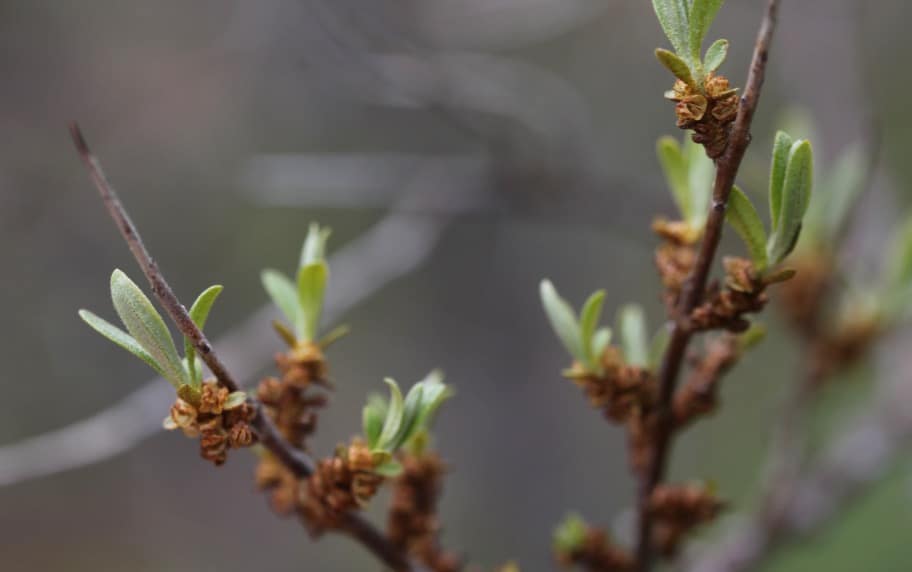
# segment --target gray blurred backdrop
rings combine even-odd
[[[539,311],[537,281],[548,276],[576,303],[597,287],[608,289],[607,308],[640,300],[655,326],[662,319],[648,227],[656,213],[674,213],[653,153],[657,136],[674,132],[672,107],[661,97],[671,78],[654,60],[652,49],[665,43],[648,0],[320,0],[204,1],[0,1],[0,308],[4,327],[0,340],[0,447],[83,420],[130,396],[152,377],[142,364],[89,331],[75,316],[81,306],[112,317],[107,287],[113,267],[140,274],[101,206],[69,142],[66,121],[78,118],[166,274],[184,300],[214,281],[226,285],[208,326],[215,338],[229,332],[267,302],[257,275],[264,266],[292,269],[309,220],[333,226],[331,250],[350,249],[328,295],[364,299],[340,316],[354,332],[329,353],[338,390],[315,443],[323,453],[360,430],[360,406],[386,375],[408,385],[439,365],[458,392],[439,417],[435,442],[453,467],[442,506],[446,543],[486,568],[516,558],[526,572],[549,570],[551,528],[569,509],[622,531],[634,490],[621,431],[608,425],[558,373],[567,360]],[[298,524],[273,516],[251,482],[253,458],[237,453],[218,471],[198,459],[194,444],[159,430],[125,452],[69,471],[38,465],[39,479],[13,478],[19,467],[0,466],[13,483],[0,487],[0,569],[16,571],[376,570],[377,566],[360,547],[333,535],[313,544]],[[881,118],[885,146],[878,187],[885,205],[904,204],[911,174],[908,103],[911,4],[902,0],[799,0],[785,2],[743,186],[760,191],[776,120],[793,105],[811,109],[819,127],[816,149],[824,161],[863,136],[871,109]],[[673,477],[714,479],[737,508],[751,502],[778,401],[795,362],[791,344],[770,312],[771,338],[725,381],[721,413],[687,433],[673,453]],[[842,523],[776,561],[769,570],[907,570],[909,523],[909,477],[901,471],[853,507]],[[724,72],[742,84],[763,5],[762,0],[729,0],[712,32],[734,41]],[[265,328],[230,345],[253,383],[280,344]],[[61,458],[88,439],[106,451],[122,434],[72,433]],[[168,391],[156,391],[150,408],[135,415],[147,426],[167,413]],[[862,378],[837,407],[866,392]],[[872,210],[873,222],[889,221],[889,209]]]

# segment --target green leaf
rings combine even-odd
[[[422,403],[422,399],[424,388],[421,383],[417,383],[407,392],[404,402],[403,415],[402,422],[397,433],[389,445],[388,450],[395,451],[401,447],[412,435],[415,429],[417,420],[419,416]]]
[[[191,307],[189,314],[191,318],[200,330],[203,330],[209,314],[215,301],[224,288],[220,285],[213,285],[208,288],[199,295]],[[190,376],[190,385],[198,388],[201,384],[201,379],[197,374],[198,369],[195,363],[196,353],[192,341],[185,336],[184,339],[184,353],[187,366],[187,370]]]
[[[586,362],[592,370],[598,369],[598,361],[600,356],[592,354],[592,340],[598,326],[602,311],[605,295],[605,290],[598,290],[589,297],[581,310],[580,327],[581,344],[585,355]]]
[[[779,224],[784,182],[787,168],[789,155],[793,144],[792,138],[785,131],[778,131],[775,137],[772,158],[770,179],[769,196],[771,219],[771,227],[773,234],[777,231]]]
[[[380,437],[387,411],[387,401],[381,396],[374,394],[369,397],[362,414],[363,430],[368,447],[372,450],[376,448]]]
[[[732,189],[727,206],[726,219],[742,239],[746,245],[757,270],[763,272],[768,264],[766,248],[767,236],[762,222],[756,210],[748,197],[737,186]]]
[[[718,69],[724,62],[727,57],[729,48],[729,40],[721,39],[713,43],[707,50],[704,59],[704,69],[706,73],[711,73],[717,71]]]
[[[317,223],[311,223],[309,226],[308,234],[303,245],[300,260],[299,267],[303,267],[320,262],[325,261],[325,255],[326,245],[331,233],[331,229],[327,228],[321,228]]]
[[[261,281],[264,288],[277,307],[289,322],[295,329],[298,336],[302,335],[302,327],[300,309],[298,303],[297,291],[293,282],[287,276],[276,270],[268,269],[261,272]]]
[[[553,540],[555,551],[560,554],[569,554],[573,553],[582,547],[588,534],[588,526],[578,514],[570,514],[555,528]]]
[[[402,424],[404,411],[404,406],[403,397],[397,383],[392,378],[387,378],[383,381],[390,387],[390,399],[388,403],[385,420],[379,437],[377,441],[377,448],[382,450],[393,451],[390,446],[393,442]]]
[[[690,16],[689,37],[690,56],[693,61],[699,61],[703,41],[717,14],[725,0],[692,0]]]
[[[703,229],[709,212],[715,175],[715,166],[712,160],[708,158],[702,145],[695,143],[689,137],[684,141],[683,154],[688,167],[688,182],[690,189],[690,209],[691,215],[687,219],[691,227],[697,229]]]
[[[653,0],[653,7],[665,34],[678,54],[689,57],[690,53],[688,13],[688,7],[685,0]]]
[[[374,467],[373,472],[378,475],[388,478],[394,478],[400,475],[403,471],[403,465],[394,459],[390,459]]]
[[[602,373],[601,358],[611,341],[612,337],[612,330],[606,326],[597,330],[592,339],[591,348],[591,352],[597,366],[594,370],[600,374]]]
[[[856,204],[865,187],[866,161],[863,150],[856,146],[841,154],[835,165],[828,172],[824,181],[817,185],[819,191],[812,197],[805,220],[801,243],[805,244],[808,239],[814,240],[820,245],[832,246],[845,226],[849,213]]]
[[[443,402],[454,395],[453,390],[447,385],[443,383],[443,373],[439,370],[434,370],[420,383],[423,387],[421,403],[419,413],[415,422],[415,428],[410,432],[413,434],[420,430],[429,428],[430,422],[434,414]]]
[[[792,146],[789,154],[785,177],[782,190],[782,200],[779,224],[771,239],[768,251],[769,257],[772,263],[779,263],[795,248],[801,229],[803,218],[809,205],[813,183],[813,154],[811,144],[805,140],[798,140]]]
[[[676,139],[669,136],[664,136],[657,141],[657,154],[668,184],[680,212],[684,220],[689,220],[693,217],[691,190],[689,182],[689,173],[688,164]]]
[[[885,274],[886,280],[886,294],[888,298],[892,298],[908,295],[912,284],[912,216],[901,225],[892,238],[890,247],[887,252],[887,257]],[[909,305],[909,298],[906,296],[905,305]]]
[[[115,310],[130,334],[152,357],[162,367],[162,375],[176,387],[187,381],[187,376],[169,331],[160,315],[138,286],[129,279],[120,269],[113,271],[111,278],[111,295]]]
[[[302,317],[302,325],[301,338],[306,341],[312,341],[316,338],[320,323],[326,285],[328,281],[329,273],[328,265],[323,260],[300,268],[298,275],[298,300]]]
[[[562,298],[558,294],[552,283],[548,280],[543,280],[540,285],[540,294],[545,311],[552,326],[565,347],[575,360],[581,363],[586,363],[586,354],[583,349],[582,344],[581,329],[574,312],[569,304]]]
[[[164,377],[164,371],[155,360],[137,341],[124,331],[89,311],[84,309],[78,311],[79,317],[97,332],[120,347],[128,351],[143,361],[158,373]]]
[[[645,316],[642,307],[634,304],[630,304],[621,308],[618,318],[619,329],[626,362],[630,365],[638,367],[647,367],[649,363],[649,343],[647,339]]]
[[[224,409],[229,410],[234,409],[244,404],[247,400],[247,394],[243,391],[234,391],[228,395],[225,402],[223,406]]]
[[[655,51],[656,57],[660,63],[670,71],[674,76],[690,86],[694,86],[695,84],[692,72],[689,66],[684,60],[674,53],[666,49],[658,48]]]

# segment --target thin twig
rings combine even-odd
[[[145,246],[137,229],[107,179],[99,161],[92,153],[77,124],[72,122],[70,129],[74,143],[108,211],[149,282],[153,293],[181,332],[191,340],[198,353],[221,385],[235,392],[241,388],[218,357],[214,349],[202,332],[193,321],[161,273]],[[259,442],[266,448],[288,469],[299,478],[306,478],[314,472],[314,461],[303,452],[294,448],[282,437],[275,425],[256,401],[250,400],[257,409],[257,414],[252,424],[259,437]],[[350,514],[346,520],[345,532],[360,542],[387,565],[397,571],[412,571],[412,566],[405,556],[392,546],[383,534],[358,515]]]
[[[648,473],[641,479],[638,502],[639,521],[638,525],[637,554],[638,569],[642,572],[651,570],[653,553],[651,544],[652,520],[649,509],[649,501],[654,489],[664,478],[673,430],[672,403],[681,367],[693,334],[687,322],[689,316],[702,300],[723,230],[727,201],[751,138],[750,130],[764,80],[770,47],[777,20],[779,0],[770,0],[759,31],[744,92],[726,151],[716,162],[716,174],[713,189],[713,205],[707,220],[703,239],[695,266],[682,297],[677,320],[673,327],[668,348],[664,355],[659,375],[660,393],[657,433]]]

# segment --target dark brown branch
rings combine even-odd
[[[696,265],[683,294],[667,351],[664,355],[659,375],[660,393],[657,433],[648,473],[641,479],[638,502],[639,513],[637,555],[638,569],[642,572],[651,570],[653,553],[651,544],[652,521],[648,507],[652,491],[664,478],[673,430],[672,402],[682,364],[693,333],[687,322],[689,316],[702,300],[723,230],[727,201],[751,138],[750,130],[764,80],[771,42],[777,19],[779,0],[770,0],[759,31],[744,92],[726,151],[716,162],[716,174],[713,189],[713,205],[707,221]]]
[[[154,295],[182,333],[191,340],[198,353],[221,385],[235,392],[240,387],[216,354],[215,350],[206,337],[193,321],[161,273],[144,244],[138,231],[106,177],[99,161],[91,151],[76,122],[69,125],[73,141],[107,209],[147,279]],[[308,455],[290,445],[281,435],[272,420],[263,413],[259,403],[251,398],[250,402],[258,412],[252,424],[262,445],[266,448],[287,468],[299,478],[306,478],[314,472],[314,462]],[[349,513],[342,530],[360,542],[387,565],[397,571],[408,572],[414,569],[407,559],[392,546],[382,533],[359,515]]]

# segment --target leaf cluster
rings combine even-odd
[[[653,0],[653,7],[664,32],[675,51],[660,48],[656,50],[656,58],[679,79],[695,89],[702,90],[703,80],[706,75],[716,71],[724,62],[727,56],[729,45],[728,40],[722,39],[716,41],[702,54],[703,41],[725,0]]]
[[[685,138],[682,146],[674,137],[666,136],[659,139],[657,143],[657,155],[673,198],[683,220],[695,237],[699,237],[705,226],[712,194],[712,187],[715,169],[712,160],[707,157],[702,146],[694,142],[689,138]]]
[[[776,136],[774,144],[768,196],[769,201],[771,230],[768,234],[753,204],[744,192],[737,187],[733,188],[727,207],[726,218],[745,243],[757,270],[762,272],[782,262],[795,248],[801,232],[804,218],[809,206],[813,184],[813,153],[811,145],[807,140],[796,140],[781,130]]]
[[[371,395],[363,410],[362,421],[365,440],[375,459],[375,473],[385,476],[396,476],[402,471],[401,464],[392,457],[402,447],[425,439],[433,415],[443,402],[454,394],[452,389],[443,382],[443,373],[435,369],[423,380],[413,385],[404,398],[395,380],[388,378],[383,381],[389,386],[390,396],[388,400],[377,394]]]

